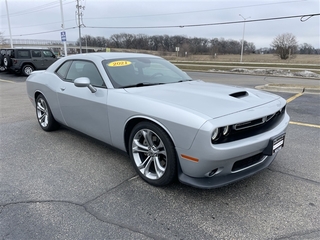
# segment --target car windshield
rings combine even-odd
[[[107,60],[103,60],[103,65],[112,83],[115,88],[139,87],[162,84],[173,83],[192,80],[191,77],[169,62],[161,58],[149,57],[138,57],[136,58],[127,58]]]

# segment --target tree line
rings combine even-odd
[[[217,38],[212,39],[193,37],[194,38],[178,35],[171,36],[167,35],[156,35],[150,36],[143,34],[133,34],[121,33],[112,35],[108,38],[102,37],[95,37],[88,35],[83,36],[81,39],[81,46],[90,46],[106,48],[118,48],[131,49],[148,50],[164,52],[175,52],[177,47],[179,48],[179,52],[184,55],[185,54],[238,54],[241,48],[241,41],[231,39]],[[256,51],[255,43],[244,41],[244,53],[252,53]],[[79,45],[79,39],[76,44]]]
[[[232,39],[216,38],[211,39],[194,37],[193,38],[180,35],[168,36],[170,35],[156,35],[150,36],[143,34],[136,34],[121,33],[117,34],[114,34],[107,38],[99,36],[97,38],[90,35],[85,35],[81,37],[81,46],[88,46],[106,48],[114,48],[133,49],[146,50],[159,51],[163,53],[168,52],[175,52],[179,46],[179,54],[183,56],[186,54],[212,55],[221,54],[239,54],[241,50],[241,39],[240,41]],[[244,41],[244,54],[257,53],[270,53],[274,54],[278,52],[277,46],[272,42],[270,48],[264,48],[256,49],[255,44],[251,42]],[[320,49],[315,49],[312,45],[305,43],[299,45],[294,41],[294,48],[292,48],[292,54],[320,54]],[[76,44],[80,45],[79,38]]]

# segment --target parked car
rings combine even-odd
[[[45,71],[36,71],[26,79],[27,95],[35,107],[37,120],[44,132],[55,130],[61,124],[93,137],[128,153],[135,169],[142,179],[155,186],[161,186],[171,183],[177,175],[182,183],[201,188],[216,188],[243,179],[269,166],[284,145],[286,129],[290,119],[286,111],[286,101],[277,95],[248,88],[222,85],[195,80],[166,60],[152,55],[123,53],[93,53],[69,56],[58,60]]]
[[[43,70],[47,68],[54,62],[58,59],[53,52],[49,49],[19,48],[9,48],[7,49],[1,49],[1,53],[0,71],[6,71],[4,70],[13,71],[28,76],[35,70]]]

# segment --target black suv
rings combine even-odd
[[[0,49],[0,71],[8,70],[9,71],[13,71],[17,73],[21,73],[28,76],[35,70],[43,70],[48,68],[51,64],[57,60],[57,58],[53,52],[49,49],[39,49],[17,48],[10,49]]]

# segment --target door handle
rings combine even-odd
[[[62,92],[63,91],[65,90],[65,87],[62,87],[60,88]]]

